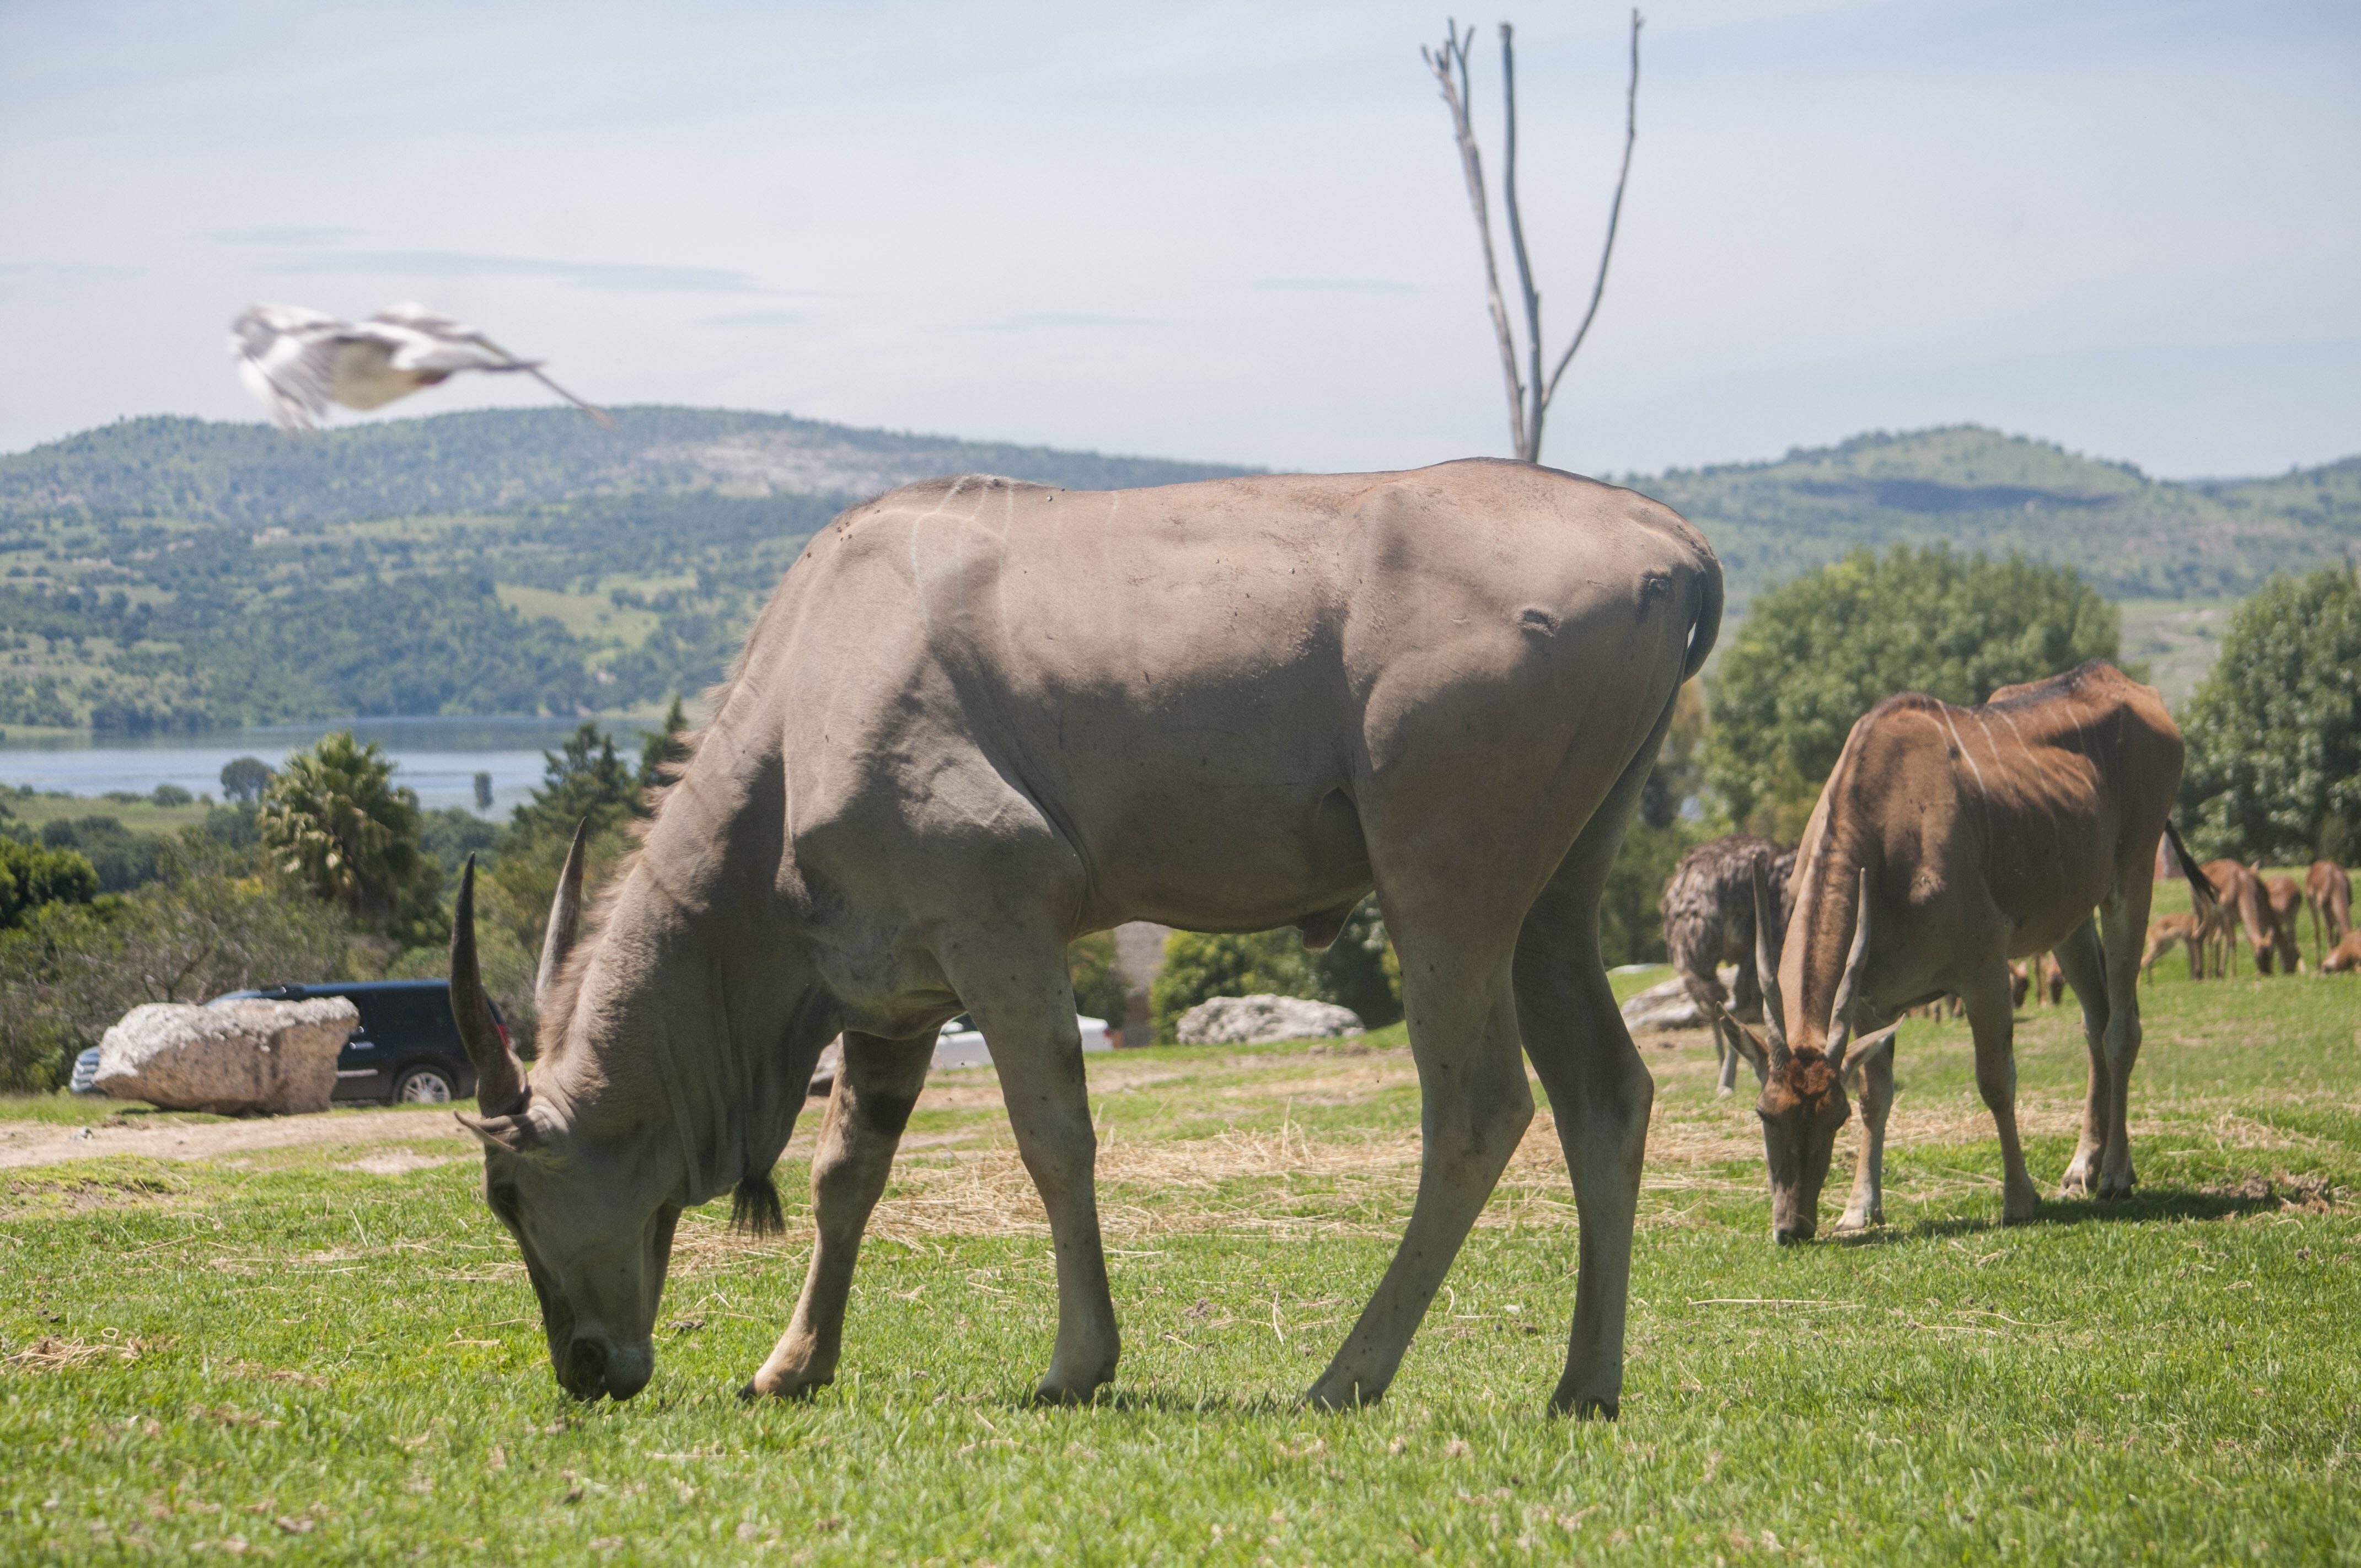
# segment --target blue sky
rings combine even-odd
[[[1399,4],[643,5],[0,4],[0,451],[137,412],[256,418],[221,347],[227,319],[257,298],[358,314],[408,298],[467,317],[593,399],[774,409],[862,424],[1305,468],[1390,467],[1505,448],[1505,418],[1456,159],[1418,47],[1441,36],[1440,10]],[[1975,420],[2172,475],[2271,472],[2361,452],[2361,8],[2346,5],[1673,0],[1646,8],[1639,150],[1601,323],[1553,410],[1547,460],[1596,473],[1765,456],[1865,430]],[[1476,111],[1498,174],[1497,19],[1518,21],[1523,196],[1553,338],[1571,328],[1587,289],[1619,148],[1623,10],[1590,3],[1477,15]],[[400,414],[538,398],[537,389],[477,380],[411,399]]]

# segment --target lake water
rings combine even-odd
[[[475,806],[474,776],[480,772],[492,775],[494,819],[503,819],[544,778],[544,753],[558,749],[580,721],[552,718],[435,718],[364,719],[157,736],[26,740],[0,736],[0,783],[92,797],[120,789],[146,795],[160,784],[173,784],[196,795],[221,795],[220,773],[226,762],[251,754],[276,768],[291,751],[306,748],[332,730],[349,729],[363,741],[376,741],[396,762],[394,781],[415,791],[423,807]],[[615,736],[618,750],[635,764],[641,736],[653,726],[641,721],[600,719],[599,726]]]

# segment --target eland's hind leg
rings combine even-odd
[[[2103,1046],[2109,1074],[2105,1143],[2099,1163],[2095,1194],[2103,1199],[2125,1196],[2136,1182],[2128,1147],[2128,1083],[2143,1041],[2137,986],[2141,934],[2148,917],[2152,888],[2146,879],[2133,878],[2124,893],[2100,906],[2100,939],[2108,1011]]]
[[[2085,920],[2054,952],[2082,1010],[2089,1064],[2086,1101],[2077,1148],[2061,1182],[2061,1197],[2089,1194],[2098,1183],[2101,1160],[2108,1139],[2108,1118],[2112,1103],[2111,1069],[2104,1047],[2110,1018],[2105,965],[2095,922]]]
[[[1566,1362],[1550,1405],[1554,1413],[1612,1418],[1619,1412],[1632,1240],[1653,1082],[1629,1035],[1605,971],[1597,922],[1600,893],[1633,813],[1671,712],[1669,705],[1653,738],[1634,759],[1573,844],[1522,923],[1514,965],[1521,1038],[1548,1097],[1576,1197],[1578,1228],[1578,1272]]]
[[[1422,1091],[1422,1163],[1412,1213],[1391,1264],[1333,1362],[1307,1394],[1311,1404],[1329,1409],[1372,1403],[1382,1396],[1472,1225],[1530,1123],[1534,1107],[1521,1060],[1505,941],[1497,954],[1469,953],[1413,926],[1398,932],[1408,1025]]]
[[[746,1392],[795,1398],[831,1382],[840,1355],[844,1316],[861,1240],[890,1172],[892,1160],[933,1058],[934,1036],[896,1042],[855,1033],[845,1039],[844,1064],[830,1095],[812,1168],[812,1193],[817,1236],[807,1277],[789,1326]]]

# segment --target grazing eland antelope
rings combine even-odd
[[[2323,859],[2312,863],[2305,880],[2305,900],[2311,914],[2316,953],[2323,965],[2327,949],[2336,947],[2354,931],[2351,882],[2344,867],[2334,861]]]
[[[1065,952],[1074,937],[1135,920],[1233,932],[1293,924],[1320,947],[1374,887],[1400,959],[1408,1030],[1422,1092],[1422,1160],[1406,1234],[1355,1327],[1307,1397],[1324,1409],[1378,1399],[1533,1113],[1524,1058],[1549,1091],[1581,1226],[1569,1346],[1554,1409],[1612,1417],[1619,1405],[1630,1256],[1653,1082],[1624,1026],[1598,952],[1598,896],[1686,680],[1713,646],[1723,602],[1720,566],[1701,536],[1672,511],[1631,491],[1533,466],[1477,459],[1392,475],[1256,477],[1098,494],[972,476],[914,485],[844,512],[815,536],[761,615],[693,754],[594,923],[582,921],[579,852],[561,878],[536,987],[543,1047],[528,1074],[495,1034],[475,964],[471,872],[454,916],[454,1004],[480,1076],[487,1200],[523,1250],[558,1381],[577,1398],[630,1397],[652,1376],[652,1331],[677,1215],[727,1190],[756,1224],[779,1213],[771,1179],[823,1045],[841,1032],[845,1048],[811,1167],[817,1239],[800,1300],[748,1396],[799,1396],[833,1379],[857,1250],[947,1018],[971,1012],[986,1037],[1018,1148],[1050,1222],[1060,1311],[1039,1399],[1083,1401],[1115,1374],[1119,1344],[1093,1184],[1095,1140]]]
[[[2325,954],[2320,967],[2322,973],[2361,972],[2361,930],[2348,930],[2340,943]]]
[[[2171,914],[2158,917],[2148,927],[2142,965],[2147,979],[2153,981],[2157,964],[2176,946],[2185,946],[2191,981],[2201,977],[2200,926],[2195,916],[2183,914]]]
[[[1795,849],[1762,837],[1733,833],[1696,847],[1681,859],[1666,883],[1661,901],[1663,928],[1669,959],[1693,1000],[1715,1014],[1716,1045],[1720,1058],[1719,1094],[1731,1093],[1740,1058],[1717,1014],[1726,994],[1718,971],[1721,962],[1734,963],[1739,972],[1727,995],[1730,1014],[1752,1023],[1762,1018],[1762,994],[1757,971],[1752,869],[1759,861],[1783,895],[1794,866]],[[1782,924],[1790,906],[1783,903],[1778,913]]]
[[[1839,1230],[1881,1223],[1883,1140],[1894,1093],[1893,1054],[1899,1014],[1947,992],[1963,999],[1974,1040],[1978,1088],[1996,1124],[2005,1169],[2004,1220],[2031,1219],[2038,1198],[2024,1161],[2015,1119],[2009,958],[2054,950],[2082,1007],[2091,1072],[2080,1144],[2064,1179],[2064,1191],[2119,1196],[2135,1183],[2126,1135],[2126,1087],[2140,1043],[2136,979],[2159,836],[2169,834],[2196,888],[2204,886],[2167,818],[2183,764],[2183,742],[2157,693],[2098,660],[2048,680],[2001,689],[1981,707],[1959,707],[1916,693],[1885,699],[1855,724],[1823,791],[1798,852],[1795,908],[1776,970],[1764,975],[1766,1040],[1735,1025],[1759,1078],[1774,1237],[1784,1243],[1811,1238],[1837,1134],[1850,1115],[1844,1080],[1858,1078],[1864,1124],[1853,1189]],[[1770,892],[1758,882],[1758,927],[1768,923]]]
[[[541,369],[545,361],[520,359],[471,327],[415,303],[396,304],[359,323],[348,323],[304,307],[269,303],[252,305],[233,323],[229,346],[243,382],[282,430],[313,429],[330,402],[362,411],[375,409],[468,370],[528,374],[603,425],[612,426],[610,416],[558,385]]]
[[[2245,863],[2227,858],[2205,862],[2202,868],[2217,898],[2213,907],[2200,916],[2214,974],[2235,978],[2237,971],[2238,936],[2242,929],[2258,974],[2271,973],[2272,929],[2260,878]]]
[[[2303,906],[2303,889],[2290,874],[2263,875],[2258,866],[2257,872],[2265,913],[2270,924],[2269,945],[2281,973],[2301,974],[2307,967],[2301,951],[2298,926]]]

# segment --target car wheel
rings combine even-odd
[[[445,1070],[436,1067],[428,1066],[411,1069],[401,1074],[394,1090],[393,1099],[396,1103],[447,1103],[456,1098],[456,1086]]]

